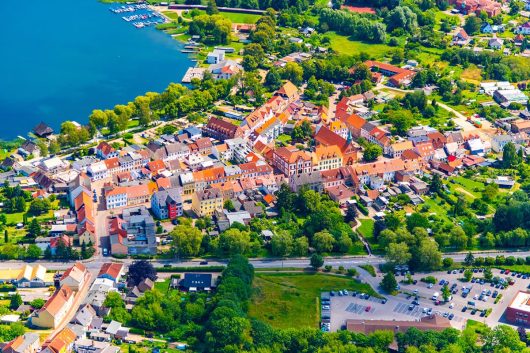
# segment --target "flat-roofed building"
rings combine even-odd
[[[530,292],[524,291],[519,291],[514,297],[512,301],[506,309],[505,313],[507,322],[517,325],[521,325],[528,326],[530,323]]]

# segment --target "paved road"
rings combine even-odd
[[[325,258],[325,265],[342,266],[349,268],[365,264],[378,265],[385,262],[384,257],[375,255],[360,255],[358,256],[331,257]],[[309,259],[296,259],[250,259],[250,263],[256,268],[283,268],[287,267],[298,268],[305,268],[310,266]],[[132,263],[134,259],[127,259],[119,260],[109,257],[98,256],[90,260],[82,261],[89,270],[98,270],[104,262],[120,262],[126,264]],[[526,250],[524,251],[491,251],[473,252],[475,257],[480,256],[485,257],[489,256],[494,257],[499,255],[508,256],[523,257],[530,256],[530,251]],[[168,264],[185,267],[188,266],[199,266],[200,259],[195,260],[176,261],[172,260],[153,260],[152,262],[155,267],[160,267]],[[36,261],[49,269],[56,270],[63,270],[73,265],[76,261],[62,262]],[[1,261],[0,268],[16,268],[26,263],[22,261]],[[463,262],[467,254],[465,251],[464,253],[444,254],[444,257],[452,258],[456,262]],[[208,266],[224,265],[229,261],[225,259],[218,260],[209,260]]]

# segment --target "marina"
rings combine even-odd
[[[134,27],[139,28],[150,27],[148,26],[164,23],[167,21],[161,14],[150,9],[147,4],[135,4],[133,5],[125,5],[114,7],[110,7],[109,10],[115,14],[124,14],[126,13],[130,15],[122,16],[123,20],[132,24]]]

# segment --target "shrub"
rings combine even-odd
[[[324,271],[326,272],[330,272],[332,269],[332,265],[325,265],[324,267]]]
[[[436,278],[433,276],[429,276],[425,277],[424,277],[419,280],[425,283],[429,283],[434,284],[436,283]]]

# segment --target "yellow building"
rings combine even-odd
[[[74,293],[68,286],[64,285],[50,297],[43,307],[37,311],[35,316],[31,318],[31,324],[41,328],[56,328],[63,320],[72,306],[74,299]]]
[[[312,154],[313,170],[316,171],[320,171],[334,169],[342,167],[343,157],[340,149],[338,146],[334,145],[327,146],[319,145]]]
[[[193,194],[192,199],[192,209],[198,217],[211,216],[214,214],[215,210],[221,211],[223,208],[223,198],[221,190],[217,188],[211,188],[200,191]]]

